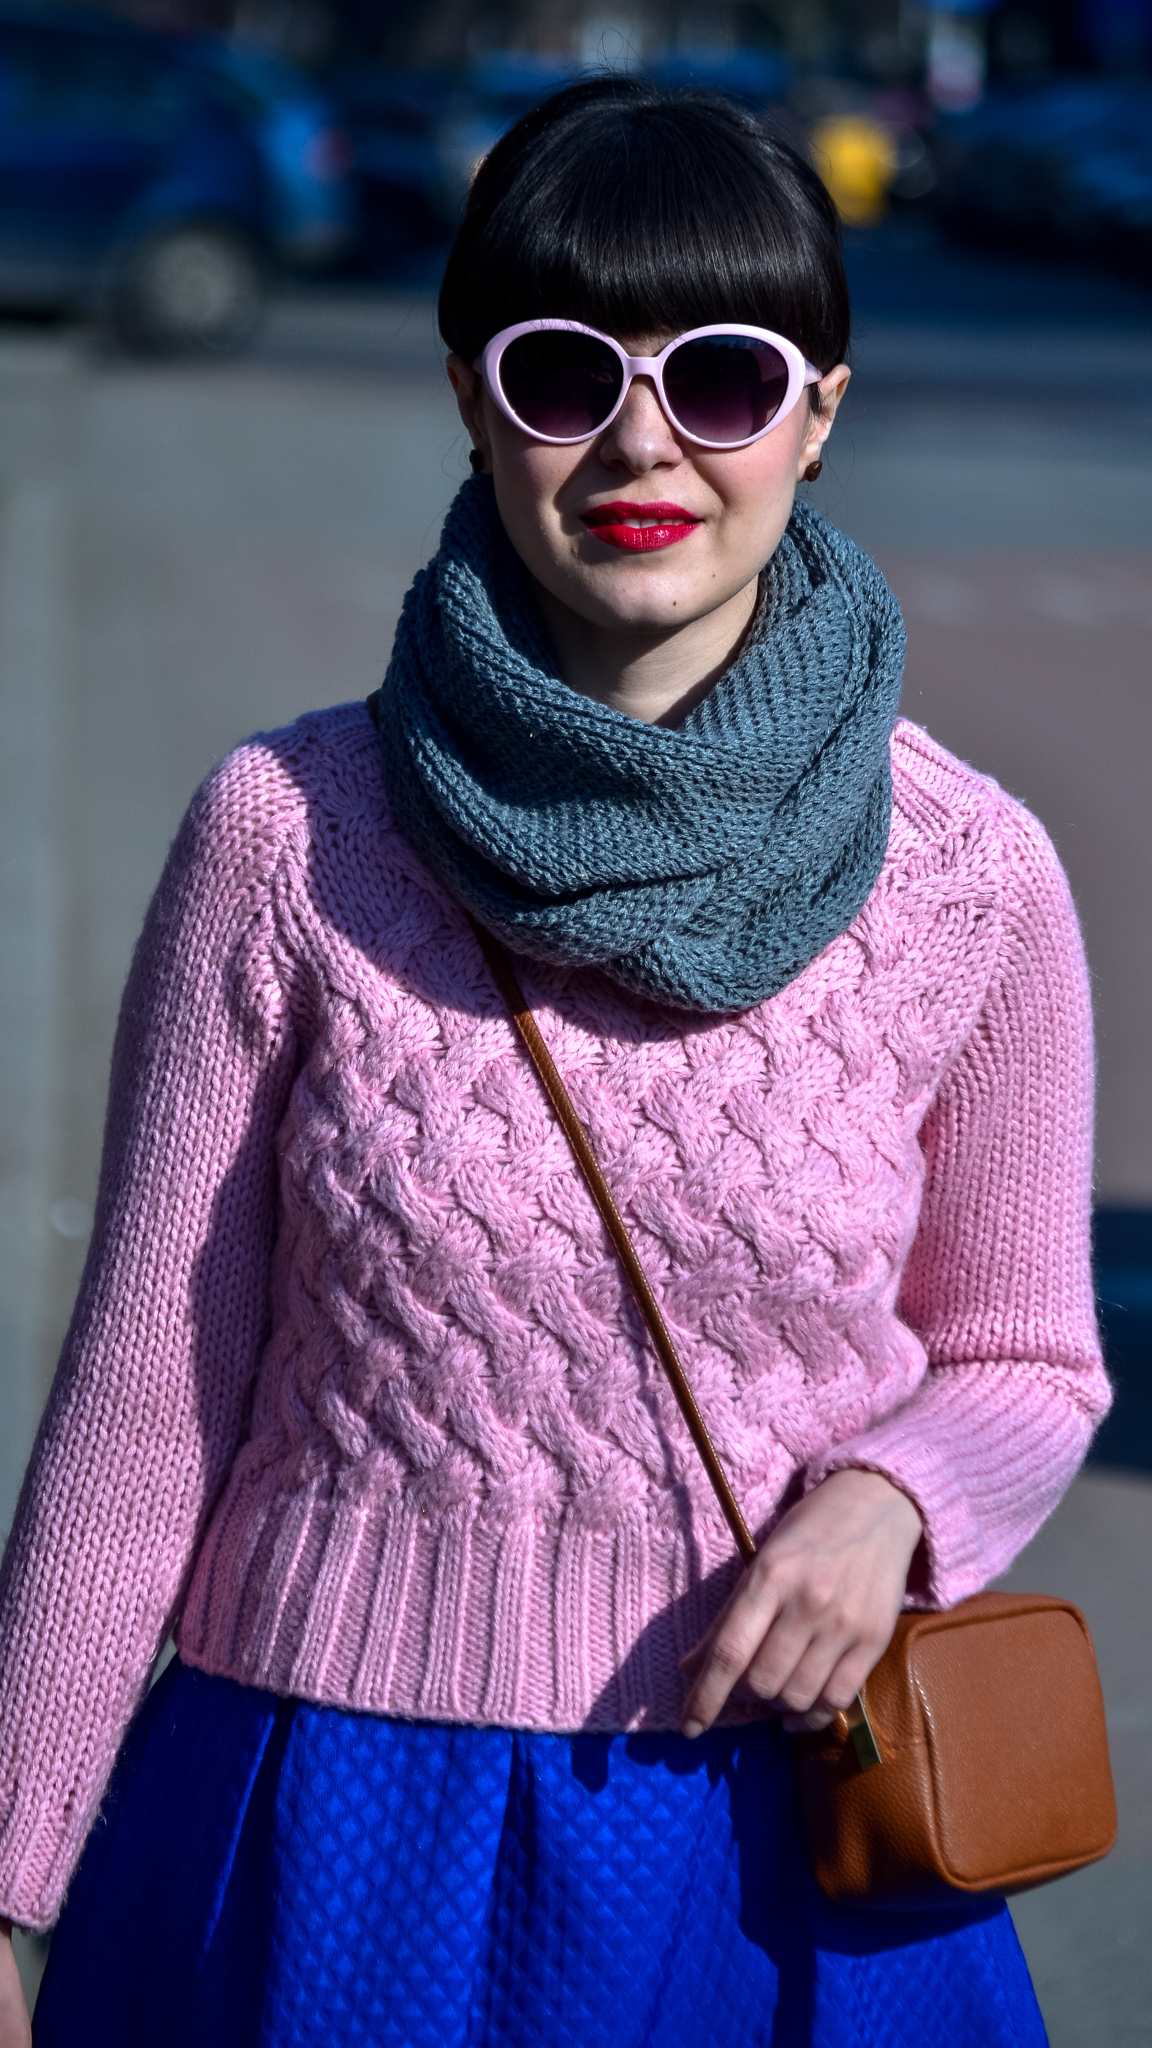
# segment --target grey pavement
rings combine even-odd
[[[1085,1473],[1001,1584],[1013,1589],[1055,1594],[1072,1600],[1083,1610],[1093,1634],[1104,1692],[1120,1823],[1117,1846],[1103,1863],[1012,1901],[1013,1916],[1030,1964],[1053,2048],[1141,2048],[1152,2040],[1152,1617],[1149,1594],[1152,1485],[1147,1478],[1094,1468]]]
[[[251,357],[230,365],[139,366],[102,356],[81,334],[0,330],[0,1337],[0,1525],[5,1527],[78,1277],[91,1215],[111,1032],[131,945],[170,838],[196,781],[236,740],[316,705],[364,696],[379,681],[406,583],[434,546],[441,515],[467,465],[426,295],[299,295],[277,308]],[[911,635],[905,709],[1031,802],[1055,834],[1081,907],[1096,989],[1101,1041],[1100,1195],[1152,1206],[1152,961],[1148,905],[1152,812],[1145,795],[1152,719],[1152,339],[1131,328],[1024,326],[864,325],[854,386],[815,500],[877,554],[904,604]],[[1152,1616],[1149,1598],[1152,1482],[1140,1475],[1091,1470],[1017,1565],[1012,1582],[1069,1594],[1084,1607],[1098,1641],[1122,1811],[1120,1844],[1105,1865],[1015,1903],[1055,2048],[1152,2043]]]

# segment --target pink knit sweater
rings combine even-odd
[[[97,1226],[71,1332],[21,1501],[0,1587],[0,1909],[33,1926],[51,1922],[157,1649],[175,1616],[184,1661],[260,1687],[385,1714],[560,1730],[674,1726],[682,1697],[677,1665],[733,1584],[732,1544],[647,1344],[601,1225],[463,918],[389,825],[368,714],[353,706],[309,717],[230,756],[199,793],[176,843],[135,958],[118,1035]],[[950,1603],[1001,1571],[1062,1495],[1109,1400],[1095,1329],[1088,1251],[1091,1053],[1087,984],[1074,912],[1052,847],[1028,813],[909,725],[894,740],[895,808],[886,865],[860,917],[781,994],[740,1018],[692,1019],[625,996],[597,974],[524,969],[528,993],[635,1235],[750,1523],[763,1532],[786,1499],[843,1464],[885,1472],[915,1499],[926,1521],[930,1601]]]

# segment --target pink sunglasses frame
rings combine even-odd
[[[720,323],[689,330],[673,338],[656,357],[630,357],[614,338],[576,321],[548,318],[522,322],[499,331],[488,343],[473,368],[478,369],[493,400],[512,423],[537,442],[560,446],[576,445],[593,439],[608,428],[620,412],[634,377],[645,375],[652,377],[663,411],[676,432],[698,446],[722,452],[745,448],[775,429],[791,412],[805,387],[819,381],[821,374],[788,339],[772,331],[741,323]],[[677,419],[664,392],[663,366],[674,350],[688,341],[724,335],[740,335],[767,342],[779,351],[789,371],[785,397],[771,420],[755,433],[736,442],[713,442],[688,432]],[[610,413],[592,433],[565,437],[544,434],[530,427],[515,412],[500,383],[500,361],[507,347],[522,335],[544,331],[569,331],[588,335],[606,344],[616,355],[624,368],[623,387]]]

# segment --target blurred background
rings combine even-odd
[[[1071,1595],[1088,1613],[1101,1658],[1123,1820],[1113,1858],[1014,1907],[1056,2048],[1152,2043],[1152,1611],[1152,919],[1152,0],[1026,0],[936,7],[881,0],[426,0],[418,11],[377,0],[134,0],[82,11],[0,0],[0,1529],[7,1526],[90,1234],[111,1034],[131,946],[170,839],[197,780],[238,739],[320,704],[365,696],[381,678],[404,588],[431,551],[468,453],[444,377],[434,315],[435,285],[476,164],[509,122],[565,80],[605,67],[716,87],[765,112],[818,166],[841,211],[855,307],[854,380],[813,499],[875,554],[899,595],[910,629],[904,712],[1033,805],[1054,836],[1079,902],[1096,993],[1100,1073],[1096,1243],[1101,1314],[1119,1398],[1083,1477],[1012,1575],[1015,1583]]]

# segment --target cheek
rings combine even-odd
[[[714,483],[718,493],[733,510],[751,516],[762,516],[790,504],[796,486],[799,455],[807,422],[797,420],[798,406],[781,427],[747,448],[722,459],[715,469]]]
[[[721,458],[709,472],[709,480],[724,503],[729,535],[734,535],[737,528],[765,544],[765,558],[775,548],[787,524],[795,495],[801,450],[809,430],[809,407],[803,398],[779,427],[748,447]]]
[[[562,543],[562,531],[558,503],[583,451],[530,442],[513,433],[492,439],[492,471],[497,504],[506,530],[521,556],[534,568],[542,559],[554,557]]]

